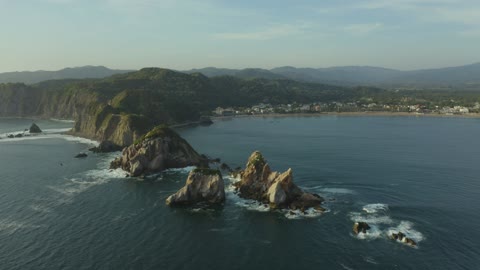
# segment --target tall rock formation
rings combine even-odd
[[[234,184],[240,196],[244,198],[257,200],[269,204],[271,208],[285,208],[305,210],[312,207],[318,210],[324,210],[320,206],[324,199],[315,194],[305,192],[293,183],[293,173],[290,168],[285,173],[272,172],[269,166],[260,152],[256,151],[249,157],[245,170],[240,173],[241,180]]]
[[[112,161],[111,168],[121,168],[130,173],[131,176],[138,176],[162,171],[171,168],[182,168],[188,166],[198,166],[203,165],[207,162],[182,138],[176,132],[165,126],[158,126],[139,139],[133,144],[122,151],[122,156]]]
[[[166,204],[171,206],[184,205],[189,205],[201,202],[205,202],[211,204],[223,203],[225,200],[225,192],[223,179],[220,171],[211,169],[198,168],[192,171],[191,171],[187,179],[185,186],[181,188],[178,192],[170,196],[166,200]]]

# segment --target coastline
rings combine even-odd
[[[213,121],[219,120],[235,118],[256,117],[272,118],[279,117],[312,117],[335,116],[350,116],[354,117],[371,116],[378,117],[376,116],[399,117],[439,117],[444,118],[480,118],[480,113],[458,114],[446,115],[448,114],[427,113],[429,114],[419,113],[397,112],[389,112],[384,111],[380,112],[336,112],[314,113],[302,113],[280,114],[263,114],[245,115],[223,116],[215,116],[211,117]]]

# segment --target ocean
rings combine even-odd
[[[127,178],[122,170],[108,170],[109,162],[120,153],[99,154],[89,153],[86,159],[74,159],[75,154],[86,151],[97,142],[60,134],[74,125],[64,121],[19,119],[0,119],[0,239],[0,269],[313,269],[480,269],[480,207],[480,119],[467,118],[363,116],[321,116],[317,117],[251,117],[217,120],[213,125],[184,128],[177,130],[199,152],[222,160],[232,167],[243,166],[254,149],[262,152],[274,171],[282,171],[292,167],[294,180],[301,188],[324,196],[327,212],[320,214],[293,215],[287,211],[270,211],[260,204],[238,198],[230,184],[236,180],[224,175],[228,197],[222,208],[171,208],[165,205],[165,199],[183,186],[190,168],[168,170],[145,179]],[[35,121],[46,133],[37,136],[7,139],[5,134],[21,132],[28,127]],[[401,231],[418,243],[415,248],[389,239],[388,234]],[[372,227],[366,235],[357,236],[351,231],[355,221],[365,221]]]

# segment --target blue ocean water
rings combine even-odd
[[[0,119],[0,239],[0,269],[312,269],[479,269],[480,263],[480,232],[477,225],[480,221],[480,142],[477,138],[480,133],[480,119],[467,118],[322,116],[318,117],[236,118],[221,120],[211,126],[187,128],[178,131],[200,152],[221,159],[232,167],[243,166],[252,151],[260,149],[274,170],[293,169],[295,182],[304,189],[318,193],[326,198],[327,212],[319,216],[291,216],[288,212],[270,211],[237,197],[229,186],[233,179],[225,177],[228,189],[226,203],[221,209],[171,208],[165,206],[165,198],[183,185],[189,169],[170,170],[145,180],[124,177],[124,172],[108,170],[108,162],[119,154],[91,154],[85,159],[73,159],[76,154],[87,150],[94,142],[58,134],[74,124],[55,121],[37,120],[37,124],[48,133],[35,137],[5,139],[5,134],[29,128],[32,119]],[[389,239],[388,234],[400,230],[418,242],[417,249]],[[351,233],[354,221],[366,221],[373,227],[366,236],[358,237]]]

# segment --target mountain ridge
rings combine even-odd
[[[209,77],[228,75],[243,78],[247,78],[242,74],[248,71],[248,78],[281,78],[294,80],[302,82],[330,84],[342,86],[353,86],[360,85],[390,88],[437,88],[454,87],[469,88],[473,85],[476,90],[480,90],[480,63],[467,64],[469,65],[428,69],[424,69],[405,71],[387,68],[370,66],[342,66],[322,68],[314,68],[285,66],[268,69],[226,69],[211,67],[200,69],[195,69],[182,71],[186,73],[199,72]]]
[[[135,70],[124,70],[110,69],[104,66],[100,66],[86,65],[88,66],[72,67],[67,67],[59,70],[51,71],[42,70],[32,71],[17,71],[0,73],[0,83],[18,83],[33,84],[45,81],[52,80],[75,79],[103,78],[118,74],[130,72]]]

